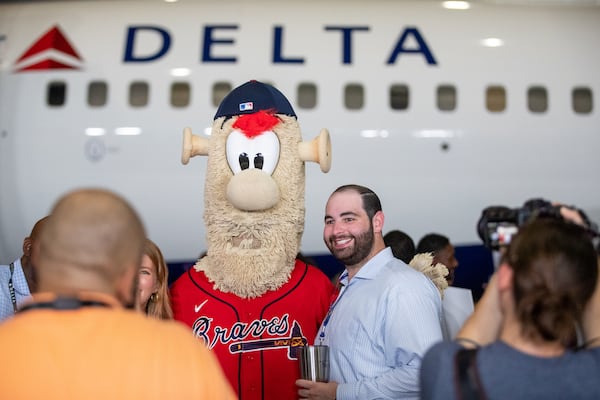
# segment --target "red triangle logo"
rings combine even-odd
[[[19,63],[35,55],[48,50],[55,50],[73,57],[81,62],[83,60],[67,39],[58,26],[54,26],[25,51],[19,58],[16,63]],[[62,69],[67,68],[74,69],[77,67],[69,66],[52,60],[48,60],[37,63],[35,66],[31,66],[21,69],[23,70],[40,69],[53,69],[57,68]]]
[[[78,69],[76,67],[59,62],[51,59],[46,59],[48,60],[43,60],[39,62],[17,70],[17,72],[37,70],[58,69]]]

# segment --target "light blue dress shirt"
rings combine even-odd
[[[314,343],[328,345],[330,349],[330,380],[338,382],[337,400],[402,399],[419,399],[419,373],[422,356],[434,344],[443,340],[441,324],[441,296],[429,278],[394,257],[390,248],[386,248],[366,263],[348,283],[348,274],[345,270],[340,277],[340,281],[344,286],[330,310],[330,315],[325,319]]]
[[[5,319],[14,315],[13,305],[9,288],[9,282],[11,275],[9,265],[0,265],[0,321]],[[15,295],[18,307],[31,296],[30,291],[21,264],[20,259],[14,260],[14,269],[12,279]]]

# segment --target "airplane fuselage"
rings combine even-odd
[[[306,141],[328,127],[334,156],[330,173],[323,175],[315,165],[306,164],[306,211],[302,250],[307,256],[328,254],[322,239],[323,215],[326,198],[338,186],[352,182],[369,186],[380,195],[386,217],[384,230],[403,229],[417,241],[425,232],[443,232],[458,246],[480,245],[475,226],[482,209],[493,204],[515,207],[534,196],[576,205],[600,222],[600,197],[596,175],[600,168],[600,117],[597,101],[600,90],[600,58],[595,41],[600,35],[600,7],[525,7],[476,4],[468,11],[444,11],[437,2],[274,2],[269,0],[257,3],[204,1],[154,5],[146,2],[53,2],[0,4],[0,262],[10,262],[20,254],[21,243],[35,221],[47,213],[59,195],[78,186],[101,186],[120,192],[136,206],[147,225],[149,235],[160,245],[169,261],[193,260],[206,248],[203,214],[204,160],[193,160],[187,167],[180,164],[182,128],[189,126],[198,135],[210,128],[218,102],[228,90],[252,78],[270,82],[287,95],[295,110]],[[482,39],[502,38],[504,46],[485,47]]]

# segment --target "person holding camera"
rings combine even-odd
[[[585,308],[594,293],[598,279],[598,258],[588,234],[581,226],[556,218],[537,218],[522,225],[505,250],[501,263],[472,314],[453,341],[436,344],[426,354],[423,360],[420,379],[422,400],[440,399],[485,398],[538,399],[600,399],[600,346],[587,351],[578,350],[580,327],[582,323],[588,335],[599,333],[598,324]],[[600,295],[595,294],[596,302],[600,302]],[[598,312],[600,304],[593,309]]]

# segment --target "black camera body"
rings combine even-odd
[[[559,219],[563,219],[560,210],[562,206],[553,204],[543,199],[530,199],[521,208],[509,208],[505,206],[490,206],[484,209],[480,218],[477,224],[477,231],[485,246],[493,250],[499,250],[500,248],[509,244],[512,238],[518,231],[520,226],[538,217],[546,217]]]

